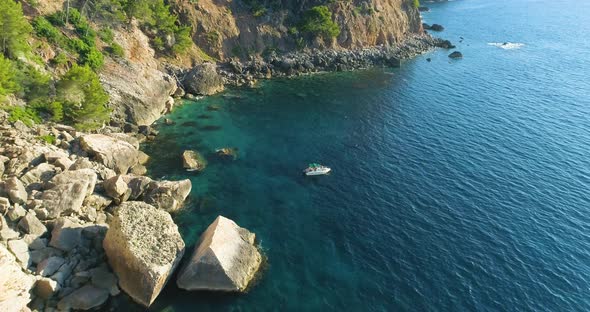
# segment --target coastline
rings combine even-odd
[[[241,61],[234,59],[217,64],[215,68],[216,74],[221,77],[223,85],[230,86],[253,86],[257,80],[268,79],[275,77],[292,77],[317,73],[328,72],[350,71],[375,67],[400,67],[402,61],[419,55],[436,48],[450,49],[454,47],[450,41],[435,37],[427,33],[411,35],[401,42],[393,46],[377,46],[358,49],[337,49],[319,50],[315,49],[288,53],[279,55],[273,52],[265,57],[255,57],[248,61]],[[191,70],[169,69],[171,73],[180,79],[183,88],[187,93],[189,99],[197,95],[211,95],[223,89],[218,86],[214,88],[215,92],[206,92],[206,94],[190,94],[188,84],[193,83],[193,79],[190,78]]]

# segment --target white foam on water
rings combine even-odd
[[[507,50],[519,49],[525,45],[524,43],[513,43],[509,42],[497,43],[492,42],[487,44],[493,46],[498,47]]]

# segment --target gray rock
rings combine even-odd
[[[36,216],[36,214],[32,212],[28,212],[19,222],[18,227],[26,233],[31,234],[36,236],[40,236],[44,235],[47,231],[47,229]]]
[[[23,184],[20,180],[15,177],[11,177],[5,181],[5,189],[10,199],[14,203],[25,204],[28,196],[25,188]]]
[[[21,205],[17,204],[16,204],[11,208],[13,209],[9,209],[7,213],[7,217],[13,222],[16,222],[26,215],[26,211]]]
[[[23,268],[27,268],[30,266],[31,262],[28,245],[24,240],[20,239],[18,240],[12,240],[8,241],[8,248],[14,255]]]
[[[16,262],[14,256],[7,250],[5,246],[0,244],[0,285],[1,290],[0,295],[0,311],[28,311],[27,305],[32,300],[30,290],[33,286],[35,282],[33,276],[24,273]]]
[[[4,241],[5,241],[18,238],[21,235],[16,231],[15,231],[9,227],[3,215],[0,215],[0,239]]]
[[[82,182],[87,185],[84,192],[84,196],[88,196],[93,193],[97,179],[97,175],[95,171],[91,169],[87,168],[88,169],[71,170],[65,171],[53,177],[51,180],[46,183],[46,188],[50,189],[56,186],[61,185],[72,183],[77,181]]]
[[[103,304],[107,300],[109,296],[109,292],[107,290],[95,287],[90,285],[86,285],[68,295],[59,301],[58,308],[61,310],[75,309],[80,310],[88,310],[99,306]]]
[[[184,254],[184,244],[177,227],[168,213],[142,202],[125,202],[114,211],[114,215],[109,222],[109,228],[103,242],[103,246],[110,265],[118,278],[120,287],[137,302],[148,307],[155,299],[163,288]]]
[[[207,229],[202,235],[198,244],[191,258],[182,268],[177,279],[177,284],[181,289],[194,290],[237,291],[244,291],[259,268],[262,258],[254,243],[255,235],[240,227],[232,220],[219,216]]]
[[[39,250],[47,247],[48,241],[48,239],[39,237],[38,235],[28,234],[26,234],[23,238],[28,245],[30,251],[31,250]]]
[[[21,177],[21,181],[26,185],[39,182],[44,182],[50,180],[56,173],[55,166],[51,165],[47,163],[42,163],[28,171]]]
[[[73,161],[68,158],[64,157],[63,157],[56,160],[55,159],[54,165],[59,168],[63,170],[66,170],[70,168],[74,163]]]
[[[69,251],[78,246],[82,243],[82,228],[79,224],[72,221],[66,218],[61,217],[57,220],[52,231],[51,237],[50,246],[54,247],[63,251]]]
[[[106,194],[115,199],[120,199],[127,193],[129,189],[127,184],[124,180],[120,174],[116,176],[108,179],[104,181],[103,186],[105,190]]]
[[[108,136],[100,134],[91,134],[82,137],[80,142],[83,149],[89,154],[94,156],[96,160],[102,163],[102,164],[120,174],[125,174],[133,166],[138,163],[138,152],[136,148],[128,142]]]
[[[96,287],[101,288],[108,290],[111,295],[116,295],[119,291],[117,284],[118,281],[116,276],[107,269],[105,265],[101,267],[90,270],[92,284]]]
[[[37,266],[37,268],[36,273],[44,277],[50,276],[57,272],[61,266],[66,262],[63,258],[55,256],[52,256],[40,262]]]
[[[144,193],[147,189],[150,184],[153,180],[148,177],[140,176],[127,175],[123,177],[131,191],[130,199],[135,200],[139,199]]]
[[[48,213],[48,218],[56,218],[62,215],[68,215],[74,213],[78,213],[81,209],[83,203],[88,189],[88,184],[82,181],[75,181],[71,183],[62,184],[45,191],[42,196],[44,206]]]
[[[189,179],[178,181],[152,181],[148,186],[144,194],[144,201],[158,208],[171,212],[176,211],[182,207],[182,205],[192,189],[192,185]]]
[[[216,66],[211,63],[206,63],[194,67],[186,76],[183,81],[184,89],[188,92],[198,95],[212,95],[224,90],[224,85],[222,77],[217,73]]]
[[[9,199],[4,197],[0,197],[0,213],[4,214],[8,211],[7,210],[11,208],[11,205]]]
[[[36,250],[32,250],[30,253],[30,258],[32,262],[32,263],[37,264],[48,258],[52,256],[63,256],[63,252],[62,251],[52,247],[47,247],[42,249]]]
[[[147,169],[145,166],[138,164],[137,164],[131,168],[129,172],[132,174],[137,175],[143,175],[147,173]]]
[[[45,300],[49,299],[55,295],[58,292],[59,288],[59,284],[55,281],[49,278],[43,277],[38,280],[35,285],[35,294]]]

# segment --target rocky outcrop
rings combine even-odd
[[[247,230],[238,226],[235,222],[220,215],[207,229],[202,235],[196,248],[190,260],[184,265],[177,278],[177,284],[181,289],[194,290],[237,291],[244,291],[259,268],[262,260],[260,253],[254,245],[255,235]]]
[[[4,246],[0,244],[0,311],[28,311],[27,305],[31,300],[31,289],[34,285],[35,279],[31,276],[24,273],[16,262],[15,258]]]
[[[127,29],[115,30],[115,41],[121,45],[125,52],[125,60],[119,59],[108,59],[100,73],[100,79],[105,89],[110,95],[110,105],[113,110],[113,120],[122,125],[127,121],[137,125],[150,125],[169,109],[166,105],[170,96],[174,94],[177,88],[177,84],[175,78],[159,70],[154,50],[150,47],[149,39],[139,28],[136,21],[132,21]]]
[[[182,157],[183,163],[183,167],[189,171],[201,171],[206,167],[206,163],[205,160],[198,152],[190,150],[188,150],[183,152]]]
[[[125,202],[115,210],[114,215],[109,223],[109,229],[103,242],[103,246],[110,264],[118,278],[120,287],[137,302],[145,306],[150,306],[156,298],[167,282],[183,255],[185,246],[176,226],[168,213],[142,202]]]
[[[224,89],[224,82],[221,76],[217,73],[215,64],[209,63],[205,63],[195,67],[187,73],[183,80],[184,89],[188,92],[197,95],[211,95],[219,92]]]
[[[124,140],[101,134],[90,134],[83,136],[80,140],[81,146],[84,150],[95,158],[95,160],[118,173],[125,174],[132,167],[138,163],[138,158],[139,154],[136,147]]]

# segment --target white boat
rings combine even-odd
[[[305,175],[309,176],[324,175],[325,175],[331,172],[331,168],[318,164],[312,163],[303,171]]]

